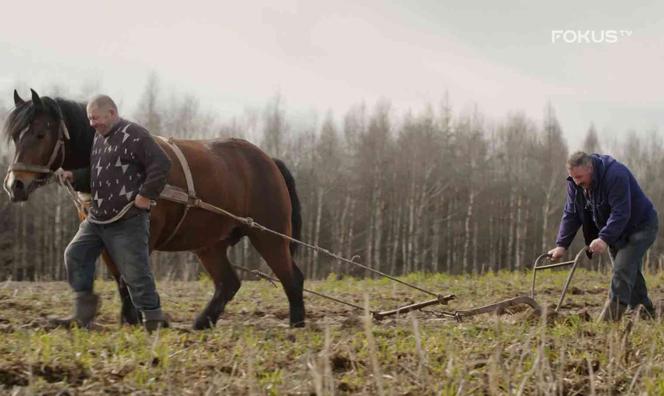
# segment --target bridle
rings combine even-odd
[[[9,167],[3,183],[3,189],[11,196],[7,182],[10,172],[21,171],[35,173],[45,176],[32,181],[36,184],[35,188],[46,184],[50,181],[50,177],[54,172],[54,165],[58,156],[60,159],[59,164],[55,169],[61,168],[65,159],[65,142],[71,138],[61,113],[60,115],[60,125],[58,129],[58,140],[54,146],[48,162],[45,166],[16,162],[12,163]]]

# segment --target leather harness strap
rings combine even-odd
[[[187,192],[178,187],[166,184],[159,198],[178,203],[185,204],[184,211],[176,226],[167,239],[156,248],[158,250],[167,245],[172,240],[179,230],[185,219],[191,207],[200,207],[200,200],[196,195],[194,183],[190,168],[186,159],[183,153],[172,138],[166,138],[162,136],[158,136],[174,153],[179,162],[184,174],[187,186]]]
[[[33,164],[29,164],[18,162],[11,164],[9,168],[10,171],[24,171],[36,173],[50,174],[53,170],[52,168],[59,153],[60,155],[60,165],[56,169],[62,166],[65,158],[65,141],[70,139],[69,133],[64,121],[60,121],[60,126],[58,130],[58,139],[52,151],[47,164],[44,166]]]
[[[65,123],[61,116],[58,132],[58,139],[52,151],[47,164],[43,166],[35,164],[28,164],[20,162],[15,162],[8,167],[8,171],[3,182],[3,189],[10,195],[11,195],[7,181],[11,172],[20,171],[47,175],[48,177],[44,179],[37,179],[34,181],[40,185],[47,184],[48,178],[53,172],[53,166],[60,153],[60,162],[56,169],[62,167],[65,159],[65,141],[70,139],[70,135]],[[15,157],[18,158],[18,152]]]

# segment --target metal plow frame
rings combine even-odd
[[[442,312],[443,316],[451,317],[461,321],[463,318],[485,313],[498,312],[502,312],[509,307],[524,304],[528,305],[533,309],[536,314],[541,314],[542,309],[535,299],[536,273],[541,270],[570,266],[572,266],[564,284],[560,297],[556,306],[554,312],[558,312],[563,302],[575,271],[580,262],[583,260],[584,256],[592,257],[585,247],[577,253],[574,260],[556,263],[546,264],[541,264],[545,260],[551,260],[551,255],[547,253],[540,255],[535,261],[532,268],[532,283],[530,296],[519,296],[481,307],[464,310],[458,310],[451,312]],[[402,314],[427,307],[440,304],[445,306],[450,301],[455,299],[455,295],[438,295],[437,298],[418,303],[414,303],[391,310],[385,311],[376,311],[372,312],[373,319],[381,320],[389,316]]]
[[[556,313],[562,305],[573,276],[578,264],[583,260],[584,256],[590,258],[591,253],[584,247],[576,255],[574,260],[544,265],[538,265],[545,259],[551,259],[551,255],[547,253],[540,255],[536,260],[533,266],[532,273],[532,281],[530,298],[535,299],[535,288],[537,271],[554,268],[562,267],[571,265],[572,266],[565,282],[558,302],[555,309]]]

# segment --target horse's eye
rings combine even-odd
[[[39,133],[38,135],[37,133],[37,138],[41,140],[42,139],[46,136],[45,135],[44,133]]]

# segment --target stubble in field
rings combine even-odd
[[[306,296],[308,325],[303,329],[288,329],[288,307],[283,291],[263,281],[246,281],[213,330],[190,331],[191,322],[213,292],[209,281],[159,283],[164,308],[173,318],[173,327],[148,336],[141,328],[119,327],[119,300],[112,282],[96,282],[104,303],[96,330],[47,329],[46,316],[69,314],[71,307],[71,293],[65,283],[25,283],[7,282],[0,284],[0,392],[15,394],[57,394],[61,392],[88,394],[395,394],[583,394],[664,393],[664,327],[659,321],[638,319],[635,314],[616,324],[594,323],[606,295],[608,275],[579,270],[559,315],[552,315],[550,306],[558,297],[566,272],[553,272],[540,277],[537,301],[548,309],[545,317],[534,316],[529,308],[515,309],[500,316],[489,314],[469,318],[460,323],[441,314],[442,310],[451,311],[483,305],[526,293],[529,288],[528,273],[504,273],[470,277],[415,274],[405,278],[431,290],[458,295],[448,306],[431,307],[419,312],[375,322],[361,312],[312,296]],[[385,280],[331,279],[327,281],[307,282],[307,287],[364,306],[365,299],[371,310],[387,309],[428,298]],[[654,301],[664,296],[661,274],[647,277]]]

